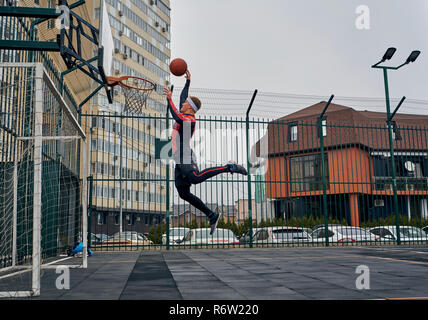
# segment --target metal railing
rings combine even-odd
[[[92,190],[90,202],[91,222],[88,228],[93,236],[92,248],[98,250],[179,248],[340,245],[397,245],[397,220],[399,225],[401,244],[426,244],[428,239],[422,228],[428,225],[428,147],[427,142],[428,130],[425,124],[409,125],[397,119],[397,138],[394,142],[397,186],[398,214],[394,210],[394,192],[391,187],[388,129],[383,120],[350,121],[346,114],[326,113],[326,121],[320,123],[318,114],[295,119],[289,116],[276,119],[245,118],[213,116],[197,116],[197,125],[191,144],[198,160],[199,170],[224,165],[229,159],[249,167],[249,177],[224,173],[190,188],[212,211],[222,213],[218,234],[212,238],[206,234],[209,223],[205,215],[180,198],[174,185],[174,163],[166,159],[155,159],[169,148],[166,141],[173,123],[166,116],[126,115],[122,118],[112,112],[83,115],[91,129],[91,178]],[[133,241],[118,238],[107,239],[120,231],[140,233],[147,240]],[[121,152],[118,132],[121,120],[124,133]],[[118,189],[119,181],[123,182],[123,190]]]

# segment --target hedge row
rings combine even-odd
[[[294,217],[286,220],[280,218],[278,219],[274,218],[274,219],[261,220],[261,222],[253,221],[253,228],[257,228],[273,226],[286,226],[308,228],[312,229],[314,227],[318,225],[323,225],[325,222],[324,218],[320,217],[306,217],[298,218]],[[234,222],[226,221],[222,217],[218,224],[218,228],[231,229],[235,235],[241,236],[249,230],[249,218],[238,224]],[[396,216],[390,216],[385,218],[381,217],[375,221],[360,222],[360,228],[368,228],[385,225],[396,225]],[[156,244],[161,244],[162,240],[162,234],[166,233],[166,224],[161,224],[151,228],[148,237],[151,240]],[[399,215],[399,225],[408,225],[421,228],[428,225],[428,219],[416,218],[409,220],[407,216]],[[190,223],[173,227],[201,228],[205,228],[209,226],[207,222],[203,221],[199,224],[195,220]],[[348,226],[347,220],[343,219],[342,220],[330,217],[328,220],[328,224],[340,224],[346,226]]]

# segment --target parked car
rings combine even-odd
[[[309,236],[311,234],[313,229],[309,228],[302,227],[301,229],[305,232],[308,233]]]
[[[108,239],[102,242],[103,247],[104,246],[127,246],[150,245],[154,243],[151,240],[147,239],[147,237],[142,234],[137,232],[128,231],[126,232],[118,232]]]
[[[428,226],[426,226],[421,229],[428,235]]]
[[[110,238],[111,237],[105,234],[95,234],[95,236],[99,238],[100,239],[102,240],[100,241],[104,241]]]
[[[329,242],[333,243],[360,242],[364,242],[375,241],[380,240],[380,237],[373,234],[361,228],[339,225],[328,225],[328,238]],[[325,242],[326,235],[326,231],[324,226],[320,226],[312,232],[311,237],[313,242]]]
[[[192,229],[186,233],[185,237],[181,240],[177,240],[180,245],[200,245],[223,244],[240,244],[235,234],[231,230],[218,228],[214,231],[213,235],[210,235],[210,228],[199,228],[197,229]]]
[[[410,226],[399,226],[400,234],[400,240],[408,242],[411,241],[428,241],[428,234],[421,229],[416,227]],[[381,226],[375,227],[370,229],[370,232],[380,237],[382,241],[397,241],[397,233],[396,226]]]
[[[91,233],[90,236],[90,245],[97,245],[102,244],[103,241],[98,235],[94,234]]]
[[[312,231],[314,231],[319,228],[325,228],[325,224],[318,224],[320,225],[315,225],[312,229]],[[344,225],[338,224],[328,224],[328,227],[338,226],[342,226]]]
[[[255,234],[253,239],[253,243],[267,243],[265,244],[274,243],[296,243],[307,242],[311,240],[310,236],[304,229],[299,227],[279,226],[270,227],[262,228]]]
[[[188,231],[190,231],[190,228],[182,227],[178,227],[174,228],[170,228],[169,233],[169,243],[172,244],[176,244],[176,240],[182,240]],[[167,241],[167,238],[166,233],[162,235],[162,244],[166,245]]]
[[[249,243],[250,241],[250,230],[246,231],[240,238],[239,236],[239,243],[244,244]],[[252,228],[253,235],[255,235],[256,234],[258,230],[263,229],[261,228]]]

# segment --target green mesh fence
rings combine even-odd
[[[252,92],[202,89],[191,89],[191,95],[197,95],[202,101],[202,109],[196,116],[197,124],[191,143],[200,170],[224,165],[232,160],[248,168],[251,176],[223,173],[189,189],[212,211],[222,213],[217,232],[213,237],[208,234],[209,223],[205,214],[181,198],[174,185],[174,162],[166,159],[169,148],[167,141],[174,123],[170,115],[149,113],[139,115],[122,113],[119,100],[113,105],[108,105],[102,95],[92,101],[95,112],[83,116],[91,132],[90,172],[92,184],[90,203],[91,217],[89,227],[92,237],[92,247],[97,250],[212,248],[280,246],[397,245],[399,238],[401,244],[427,244],[427,237],[423,228],[428,225],[428,167],[427,132],[428,116],[397,114],[392,128],[394,159],[392,164],[387,126],[381,99],[336,98],[341,104],[334,103],[328,109],[323,118],[319,118],[327,102],[316,96],[299,96],[262,93],[257,94],[251,114],[267,114],[269,118],[243,117],[251,99]],[[392,165],[396,170],[398,212],[394,205]],[[371,105],[371,112],[353,106],[361,101]],[[415,100],[408,107],[417,109],[419,102]],[[126,233],[135,233],[135,240],[129,240]],[[176,88],[173,101],[177,101],[180,91]]]

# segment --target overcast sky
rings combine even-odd
[[[253,115],[279,117],[320,101],[318,97],[312,98],[293,98],[292,94],[328,97],[333,93],[337,97],[382,98],[372,102],[362,99],[336,99],[332,102],[374,111],[385,112],[383,78],[381,70],[370,68],[380,60],[388,47],[397,47],[397,52],[389,64],[396,66],[405,61],[412,50],[422,50],[421,54],[416,62],[389,73],[390,91],[391,97],[398,100],[405,95],[408,99],[401,109],[402,112],[428,114],[428,104],[414,102],[418,100],[428,100],[428,0],[226,0],[171,0],[171,59],[181,57],[187,61],[192,75],[192,88],[239,90],[249,91],[250,95],[229,93],[210,95],[208,91],[198,91],[212,107],[214,114],[223,115],[230,109],[238,115],[245,115],[246,107],[253,91],[287,94],[284,98],[272,97],[270,103],[268,96],[257,97]],[[369,29],[357,29],[356,22],[363,22],[356,10],[360,5],[367,5],[369,13]],[[183,86],[185,80],[171,75],[171,82],[178,87]],[[217,161],[225,161],[218,153],[208,153],[210,159]],[[268,113],[270,106],[280,109],[278,115]],[[230,98],[234,100],[224,107],[224,101]],[[263,110],[257,103],[268,105]],[[234,104],[243,106],[234,110]],[[222,104],[221,112],[215,109]],[[243,160],[237,156],[238,162]]]
[[[419,99],[428,100],[428,0],[264,0],[171,0],[171,58],[180,57],[187,61],[192,75],[192,87],[199,88],[242,90],[296,94],[329,96],[333,94],[340,96],[365,97],[384,97],[382,72],[369,67],[379,61],[388,47],[397,47],[397,52],[389,64],[398,65],[405,61],[411,51],[417,49],[423,51],[417,61],[397,71],[390,72],[390,83],[391,97],[400,99],[404,94],[408,99]],[[358,29],[355,21],[364,22],[356,11],[361,4],[369,8],[369,29]],[[171,77],[171,82],[176,86],[183,86],[184,78]]]

